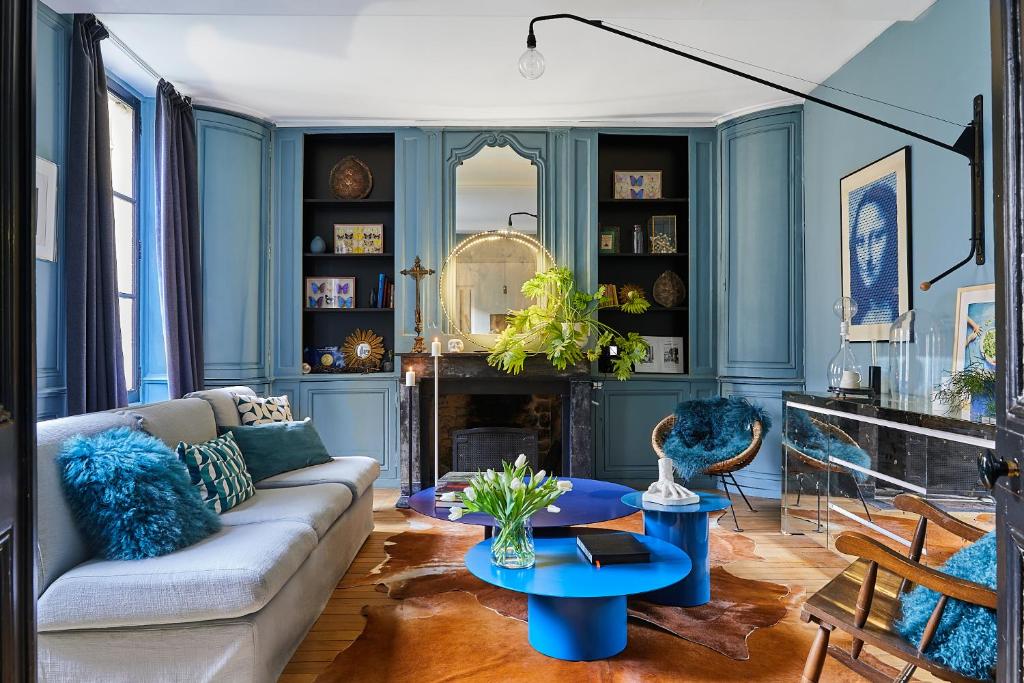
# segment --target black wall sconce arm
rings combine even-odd
[[[927,291],[932,285],[973,260],[978,265],[985,264],[984,158],[983,97],[979,94],[973,99],[973,116],[953,145],[865,113],[745,72],[685,51],[670,47],[606,24],[602,20],[588,19],[572,14],[560,13],[535,17],[530,21],[527,42],[528,49],[535,49],[537,44],[534,28],[537,23],[550,20],[565,19],[578,22],[625,38],[794,96],[901,133],[932,145],[966,157],[970,165],[971,188],[971,217],[970,250],[966,258],[932,279],[921,283],[920,290]]]

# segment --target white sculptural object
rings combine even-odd
[[[700,500],[699,496],[674,481],[672,460],[666,457],[658,459],[659,477],[658,481],[652,483],[642,496],[643,502],[671,506],[696,504]]]

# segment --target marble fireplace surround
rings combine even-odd
[[[563,443],[563,476],[593,477],[592,383],[589,365],[583,364],[560,372],[542,357],[529,358],[520,375],[510,375],[488,365],[485,353],[450,353],[442,356],[439,363],[440,394],[478,394],[517,395],[554,394],[562,397],[562,422],[566,427],[568,448]],[[430,354],[403,354],[401,358],[401,378],[409,370],[416,372],[417,386],[411,387],[401,386],[400,395],[399,425],[401,494],[397,506],[407,508],[407,497],[425,487],[432,485],[433,443],[427,441],[432,414],[434,363]]]

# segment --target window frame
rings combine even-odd
[[[112,189],[112,196],[132,204],[134,260],[132,294],[123,293],[119,286],[117,292],[119,307],[121,299],[129,299],[133,302],[132,311],[132,352],[135,387],[126,387],[129,403],[137,403],[140,399],[142,373],[140,336],[141,332],[140,315],[140,272],[142,268],[142,248],[140,222],[141,157],[142,132],[141,127],[141,112],[142,104],[141,99],[108,75],[106,90],[133,110],[133,138],[134,152],[132,162],[132,198]]]

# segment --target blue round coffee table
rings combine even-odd
[[[534,528],[555,528],[602,522],[634,514],[636,510],[622,502],[623,496],[634,490],[623,485],[591,479],[558,477],[573,482],[573,490],[562,495],[554,502],[561,510],[557,513],[551,513],[546,510],[540,510],[531,519]],[[409,506],[418,513],[438,519],[447,520],[450,508],[435,506],[434,487],[421,490],[408,498]],[[484,537],[489,539],[492,528],[498,525],[492,516],[481,513],[467,513],[456,522],[484,527]]]
[[[668,542],[684,551],[690,558],[693,564],[692,571],[681,581],[643,596],[648,600],[657,604],[689,607],[703,605],[710,601],[709,513],[727,509],[732,504],[727,497],[713,494],[701,493],[699,503],[681,506],[666,506],[642,501],[642,492],[633,492],[622,497],[622,502],[632,508],[644,510],[644,534]]]
[[[529,642],[534,649],[550,657],[574,661],[590,661],[614,656],[625,648],[627,640],[627,595],[648,592],[677,582],[690,572],[691,562],[685,553],[669,543],[654,538],[633,534],[651,552],[650,562],[644,563],[606,565],[599,568],[589,563],[578,550],[576,537],[535,539],[536,565],[527,569],[505,569],[492,564],[490,558],[491,540],[485,540],[471,548],[464,559],[470,572],[483,581],[510,590],[527,594]]]

